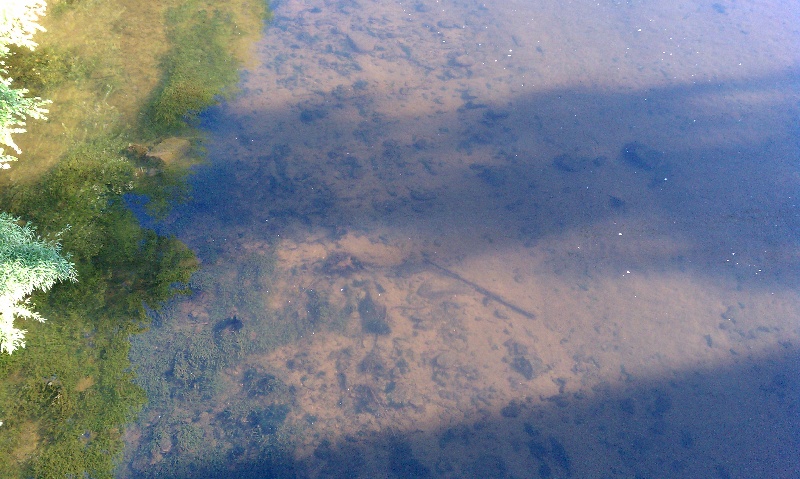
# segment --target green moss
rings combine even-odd
[[[196,265],[193,254],[176,239],[156,235],[153,231],[144,230],[123,202],[122,194],[139,191],[139,182],[132,164],[121,153],[124,141],[107,139],[81,145],[68,154],[53,170],[43,177],[39,184],[11,189],[11,207],[44,229],[54,230],[69,224],[68,229],[61,234],[64,249],[72,254],[76,261],[80,282],[68,288],[54,288],[54,295],[61,303],[84,307],[94,304],[94,310],[113,304],[122,314],[141,312],[141,302],[156,306],[178,291],[173,286],[187,282]]]
[[[26,47],[9,46],[11,53],[3,59],[9,77],[13,78],[15,88],[23,87],[29,89],[32,96],[42,96],[44,92],[60,85],[68,81],[80,81],[89,78],[96,67],[96,61],[92,59],[87,59],[80,56],[73,50],[64,49],[53,46],[46,46],[31,50]]]
[[[197,451],[202,445],[203,437],[204,435],[202,429],[192,424],[182,424],[178,429],[175,435],[175,438],[178,450],[182,453],[189,453]]]
[[[201,335],[185,336],[186,348],[176,355],[143,361],[140,371],[132,372],[129,356],[131,334],[140,332],[150,324],[145,305],[157,309],[176,294],[187,292],[186,284],[198,265],[191,251],[179,241],[142,228],[125,204],[124,195],[130,193],[148,197],[154,210],[164,213],[172,202],[187,198],[183,172],[163,165],[143,171],[143,166],[124,152],[130,143],[152,143],[188,126],[198,112],[215,102],[218,95],[229,94],[238,79],[232,46],[240,32],[222,4],[201,0],[189,0],[168,13],[170,52],[164,59],[162,81],[141,113],[142,127],[136,132],[114,132],[114,126],[98,128],[98,115],[107,114],[82,107],[88,139],[71,147],[50,171],[34,182],[6,187],[0,194],[0,208],[35,224],[44,237],[59,240],[77,266],[79,283],[57,285],[46,294],[36,294],[32,300],[48,322],[27,324],[27,348],[0,359],[0,478],[78,477],[111,478],[123,446],[123,426],[135,419],[145,402],[144,386],[154,402],[174,401],[193,392],[199,397],[217,394],[223,385],[218,371],[254,346],[246,342],[244,333],[217,335],[210,329]],[[44,92],[69,82],[91,78],[98,62],[77,56],[69,47],[43,45],[34,52],[20,51],[6,61],[19,85]],[[177,451],[190,452],[201,449],[203,431],[176,415],[163,432],[162,443],[175,443]],[[262,261],[239,276],[237,285],[242,291],[253,285],[267,285],[272,259],[258,258]],[[239,292],[253,311],[263,315],[264,303],[257,292]],[[79,1],[65,0],[54,5],[64,15]],[[97,91],[97,105],[103,105],[109,90]]]
[[[233,21],[223,10],[201,8],[202,1],[190,1],[168,12],[168,21],[171,27],[170,37],[173,47],[163,61],[164,76],[150,103],[145,120],[145,129],[150,131],[169,132],[185,129],[202,110],[216,103],[218,97],[230,94],[238,78],[238,62],[231,53],[228,46],[236,31]]]
[[[148,321],[144,304],[156,307],[177,293],[183,292],[196,263],[193,254],[180,242],[142,228],[123,202],[123,193],[137,190],[138,181],[132,165],[121,153],[122,140],[104,139],[78,146],[36,184],[11,188],[3,200],[3,207],[37,224],[41,234],[52,234],[68,223],[71,227],[60,234],[63,248],[71,253],[78,271],[79,283],[56,285],[48,294],[36,294],[34,299],[43,315],[52,319],[44,324],[34,323],[29,326],[27,348],[11,356],[0,354],[0,396],[4,426],[0,431],[0,445],[9,449],[0,452],[0,477],[17,477],[21,469],[30,477],[81,477],[85,470],[92,477],[111,477],[115,459],[122,450],[120,430],[134,418],[146,399],[143,390],[134,383],[129,361],[129,335],[139,331]],[[21,424],[37,423],[36,435],[43,439],[31,458],[16,459],[12,451],[21,447],[18,443]]]
[[[82,2],[82,0],[61,0],[49,6],[48,10],[50,16],[59,17],[68,11],[75,8],[75,6]]]

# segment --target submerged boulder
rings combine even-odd
[[[170,137],[153,146],[146,155],[147,158],[159,160],[166,165],[170,165],[183,158],[188,154],[191,144],[189,140],[185,138],[175,137]]]

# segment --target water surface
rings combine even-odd
[[[166,349],[163,384],[203,389],[188,379],[176,380],[174,357],[188,358],[192,335],[226,335],[259,344],[215,372],[218,385],[197,396],[186,394],[141,421],[145,439],[166,415],[179,416],[206,442],[226,454],[230,477],[244,476],[245,463],[274,465],[275,477],[798,477],[800,473],[800,274],[800,152],[797,5],[778,2],[345,1],[274,1],[275,18],[254,50],[260,65],[245,72],[240,96],[205,114],[209,162],[193,175],[194,198],[163,226],[196,249],[204,263],[194,296],[172,308],[167,327],[184,332],[185,344],[150,342]],[[148,471],[176,455],[196,453],[168,429],[158,447],[141,454],[133,469]]]

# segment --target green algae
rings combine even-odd
[[[167,15],[169,30],[168,36],[173,46],[162,61],[163,77],[147,108],[143,126],[146,131],[180,131],[191,125],[201,111],[217,102],[219,98],[228,97],[235,91],[235,84],[238,79],[239,61],[231,54],[229,45],[241,33],[230,12],[199,0],[187,2],[169,11]],[[268,10],[264,9],[261,15],[266,21],[269,17]]]
[[[164,213],[170,204],[186,199],[185,165],[161,165],[147,171],[129,151],[129,144],[150,146],[179,130],[190,139],[198,134],[184,127],[189,114],[203,109],[236,83],[242,44],[259,32],[245,18],[257,8],[256,25],[265,14],[264,5],[244,0],[209,10],[209,3],[176,0],[151,3],[117,0],[108,2],[74,1],[53,2],[47,35],[37,38],[41,47],[33,52],[18,52],[6,61],[18,83],[55,100],[49,123],[31,123],[22,145],[27,154],[2,181],[0,208],[33,223],[44,237],[58,238],[78,270],[79,283],[58,285],[47,293],[35,294],[33,301],[48,323],[28,325],[27,348],[12,355],[0,355],[0,472],[3,478],[112,477],[123,451],[125,426],[135,419],[147,400],[142,387],[135,383],[129,357],[130,337],[148,328],[151,312],[177,294],[188,292],[188,281],[198,265],[193,253],[179,241],[142,227],[126,205],[125,195],[133,194],[149,198],[154,210]],[[208,68],[190,69],[182,55],[201,55],[186,45],[205,35],[213,39],[213,61]],[[185,427],[177,432],[180,450],[195,450],[199,432]],[[188,110],[177,113],[170,108],[192,96]],[[165,57],[160,66],[147,64],[154,51]],[[131,32],[142,30],[152,34],[131,39]],[[227,353],[236,345],[224,343],[219,347]],[[205,91],[199,96],[193,88],[200,83]]]

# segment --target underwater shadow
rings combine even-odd
[[[409,240],[425,265],[472,288],[487,304],[506,298],[457,275],[459,262],[507,250],[530,252],[588,269],[574,276],[601,278],[620,272],[667,273],[708,284],[723,282],[727,288],[795,291],[800,281],[800,219],[796,208],[798,139],[796,92],[800,91],[798,69],[771,72],[756,78],[627,90],[569,87],[491,100],[469,89],[470,65],[455,59],[429,79],[449,89],[440,109],[415,116],[394,114],[384,101],[422,99],[415,91],[385,91],[363,71],[339,69],[347,83],[319,91],[302,90],[279,108],[259,108],[257,86],[241,98],[204,113],[201,121],[212,134],[208,162],[193,175],[194,201],[180,208],[167,226],[209,262],[241,258],[236,252],[283,240],[332,243],[349,235],[366,235],[390,245]],[[599,373],[602,359],[568,355],[565,376],[540,377],[561,392],[544,397],[531,381],[532,363],[519,354],[511,359],[509,385],[520,397],[502,406],[476,394],[468,419],[426,429],[365,431],[323,442],[299,460],[280,448],[232,451],[227,460],[198,458],[178,474],[157,473],[151,477],[423,477],[636,477],[798,477],[798,345],[784,340],[767,353],[749,356],[741,349],[727,351],[708,334],[699,347],[728,362],[637,377],[618,364]],[[424,405],[387,400],[389,392],[366,384],[360,392],[330,384],[345,399],[341,415],[381,415],[389,408],[419,414]],[[262,407],[260,417],[228,420],[230,428],[269,437],[284,416]],[[782,330],[737,329],[727,311],[721,316],[729,335],[745,339],[797,337],[792,325]],[[325,262],[335,271],[374,267],[353,251]],[[360,48],[351,40],[350,51],[334,52],[336,62],[354,58]],[[468,384],[468,372],[455,366],[446,373]],[[433,360],[420,363],[438,373],[445,367]],[[589,324],[585,325],[589,340],[604,341]],[[286,81],[303,76],[286,66]],[[296,36],[298,52],[311,36]],[[223,444],[226,438],[205,436],[213,444]],[[573,246],[581,246],[582,261],[576,261]],[[210,414],[215,425],[227,420]],[[537,315],[540,324],[552,319]]]
[[[738,277],[754,287],[795,287],[800,281],[800,257],[795,253],[800,239],[800,219],[796,203],[797,180],[791,161],[800,151],[798,126],[790,121],[798,111],[789,94],[776,103],[773,93],[800,90],[800,75],[795,69],[755,78],[714,84],[670,86],[630,92],[559,90],[513,98],[503,105],[490,104],[464,91],[460,108],[427,118],[392,118],[368,113],[381,94],[360,86],[337,88],[276,111],[251,110],[238,103],[211,109],[203,117],[203,124],[217,139],[209,145],[209,165],[198,168],[193,178],[194,200],[180,209],[172,227],[179,236],[201,224],[204,230],[188,235],[190,244],[201,232],[216,231],[235,241],[237,233],[272,238],[302,235],[311,228],[328,228],[334,237],[350,231],[391,230],[399,237],[416,238],[422,248],[434,249],[441,258],[483,253],[489,241],[494,250],[521,244],[532,249],[543,240],[582,232],[587,241],[609,241],[604,235],[616,224],[630,224],[629,238],[639,238],[610,256],[606,250],[589,259],[614,271],[627,268],[634,257],[639,271],[689,271],[703,278],[730,274],[730,253],[744,257]],[[744,93],[765,98],[742,113],[736,101],[701,105],[703,98]]]
[[[310,457],[294,460],[277,451],[264,451],[260,458],[240,463],[192,465],[191,472],[163,477],[174,479],[225,478],[414,478],[467,478],[484,479],[592,477],[603,478],[674,478],[697,477],[724,479],[743,477],[797,478],[800,470],[800,381],[796,373],[800,365],[800,348],[787,342],[761,357],[737,357],[730,365],[675,371],[663,377],[634,377],[622,374],[617,382],[602,382],[590,388],[563,388],[558,396],[518,399],[499,410],[478,410],[472,420],[425,431],[384,431],[343,438],[336,442],[323,441]]]

